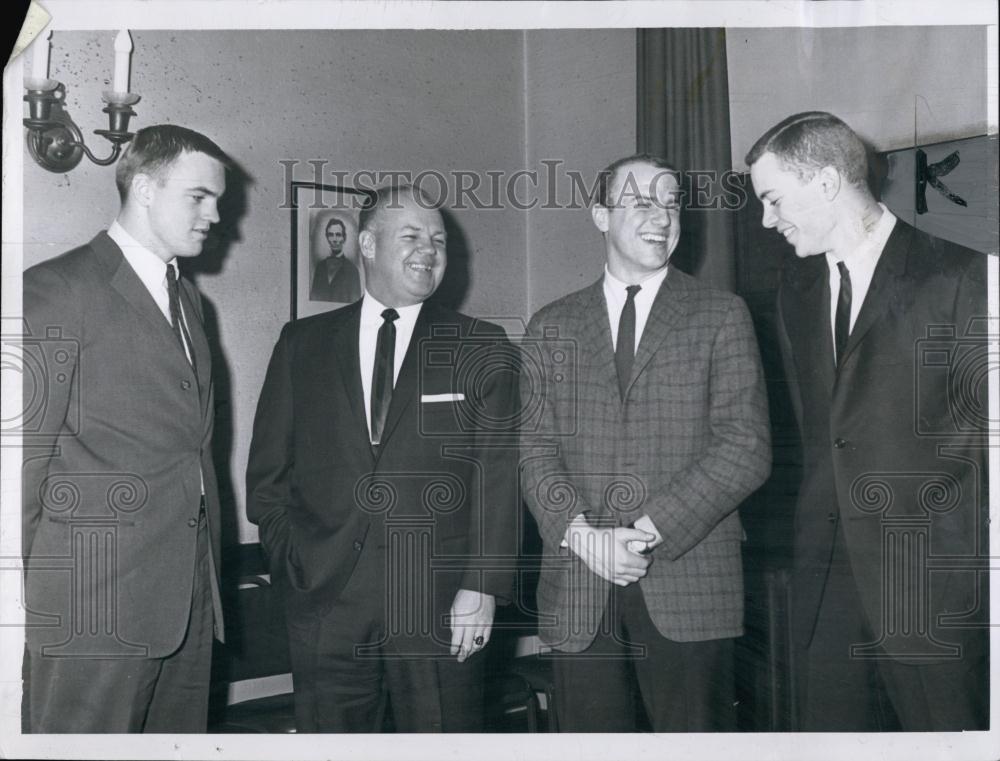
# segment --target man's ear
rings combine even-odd
[[[134,200],[139,205],[147,208],[151,205],[155,191],[156,179],[150,175],[145,173],[138,173],[133,176],[130,186],[129,198]]]
[[[608,208],[599,204],[595,204],[591,209],[592,219],[595,225],[602,233],[606,233],[609,227],[608,216],[609,212]]]
[[[361,253],[364,258],[373,259],[375,255],[375,235],[369,230],[362,230],[359,234],[358,240]]]
[[[835,199],[839,193],[842,185],[842,178],[840,173],[835,167],[829,166],[825,166],[819,172],[819,178],[820,184],[824,197],[829,201]]]

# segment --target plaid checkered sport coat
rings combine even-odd
[[[544,548],[537,597],[540,636],[545,643],[565,652],[580,652],[591,644],[611,595],[620,589],[594,574],[578,556],[561,546],[568,522],[583,512],[592,525],[627,525],[647,513],[664,539],[640,585],[651,618],[662,635],[674,641],[697,641],[739,636],[743,632],[742,529],[736,509],[769,475],[771,456],[767,400],[757,344],[748,312],[740,297],[707,288],[685,273],[671,269],[654,301],[637,350],[624,402],[620,398],[602,280],[544,307],[531,319],[522,348],[522,484],[526,501],[539,526]]]

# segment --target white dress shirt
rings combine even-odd
[[[638,349],[639,343],[652,306],[660,287],[666,278],[669,267],[665,267],[638,283],[625,283],[613,276],[606,266],[603,287],[611,331],[613,348],[617,349],[617,339],[620,320],[627,298],[626,288],[631,285],[640,285],[641,289],[636,294],[634,298],[636,315],[634,351]]]
[[[374,370],[378,331],[384,322],[382,312],[387,308],[366,291],[362,300],[360,320],[359,345],[360,370],[365,408],[365,416],[368,423],[369,436],[371,434],[371,408],[372,378]],[[407,351],[422,304],[422,303],[395,308],[399,316],[395,321],[396,336],[393,367],[394,373],[393,382],[394,386],[397,379]]]
[[[170,266],[174,268],[175,277],[180,278],[175,256],[167,263],[137,241],[115,220],[108,230],[108,235],[118,245],[127,261],[152,297],[157,306],[169,324],[171,323],[166,277],[167,267]],[[182,302],[179,298],[180,315],[184,328],[182,335],[184,349],[190,363],[191,359],[191,348],[187,345],[186,335],[190,334]]]
[[[871,283],[878,261],[896,222],[896,217],[881,203],[882,214],[877,223],[861,245],[842,259],[850,275],[852,296],[849,332],[853,330],[856,321]],[[833,341],[832,346],[836,346],[836,312],[841,280],[837,264],[839,260],[829,251],[826,256],[829,271],[831,336]]]

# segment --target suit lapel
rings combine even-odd
[[[906,261],[910,238],[910,231],[898,220],[879,259],[861,309],[847,343],[841,365],[847,360],[893,301],[906,267]]]
[[[149,325],[151,334],[158,343],[169,345],[163,351],[174,352],[179,360],[183,360],[186,365],[190,365],[177,339],[169,322],[164,316],[151,295],[126,259],[120,249],[108,235],[102,232],[90,244],[110,278],[110,284]],[[204,347],[207,362],[207,343]]]
[[[782,312],[787,317],[785,326],[799,374],[810,375],[818,378],[828,393],[832,393],[835,377],[834,354],[830,317],[830,296],[828,267],[824,256],[814,256],[801,261],[797,260],[791,265],[791,271],[787,271],[781,297],[786,301]]]
[[[662,283],[651,307],[636,353],[628,385],[630,389],[638,376],[649,363],[671,330],[684,323],[684,318],[687,312],[687,301],[691,284],[691,277],[676,269],[672,269]]]
[[[344,318],[335,329],[331,342],[331,350],[317,352],[317,360],[320,364],[320,377],[329,377],[333,381],[337,379],[341,382],[352,414],[352,426],[365,450],[370,451],[367,413],[365,409],[358,350],[359,344],[361,302],[359,301],[344,309]]]
[[[617,372],[614,361],[614,351],[606,299],[604,294],[602,277],[584,293],[585,306],[582,326],[578,338],[580,343],[578,350],[581,356],[589,355],[592,361],[586,365],[594,368],[595,381],[613,391],[613,397],[618,398],[618,387]]]

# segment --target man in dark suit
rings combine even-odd
[[[324,236],[330,248],[330,255],[320,260],[316,264],[310,291],[310,300],[349,303],[358,299],[361,295],[361,290],[358,272],[351,260],[346,257],[343,250],[346,239],[346,227],[343,221],[337,218],[332,218],[326,224]]]
[[[779,337],[802,441],[803,473],[796,515],[793,579],[793,625],[798,717],[801,730],[936,730],[985,729],[988,715],[987,601],[986,384],[979,381],[987,366],[985,256],[917,231],[875,200],[868,187],[865,145],[845,123],[830,113],[808,112],[788,117],[764,134],[746,156],[755,192],[764,205],[763,226],[776,229],[794,247],[796,258],[785,266],[779,293]]]
[[[25,726],[29,732],[205,732],[213,629],[221,639],[222,623],[217,583],[219,567],[219,502],[210,446],[213,424],[212,367],[198,292],[177,270],[177,258],[198,256],[211,225],[218,221],[217,202],[224,189],[228,157],[207,137],[179,126],[161,125],[139,130],[118,165],[116,179],[123,206],[115,222],[89,243],[24,272],[25,362],[25,399],[41,403],[24,425],[23,533],[26,579],[28,665],[24,704]]]
[[[274,580],[286,600],[298,731],[380,732],[387,702],[397,731],[476,731],[482,728],[483,649],[490,637],[496,598],[510,597],[517,509],[517,442],[510,437],[517,415],[516,359],[502,329],[426,301],[439,285],[447,263],[442,215],[414,187],[385,187],[361,214],[359,239],[367,290],[361,300],[340,310],[286,324],[275,347],[258,404],[247,474],[248,518],[258,526]]]
[[[742,528],[736,507],[765,480],[770,468],[769,429],[763,375],[749,312],[738,296],[709,289],[667,263],[680,238],[678,173],[656,157],[638,154],[615,162],[602,172],[592,218],[605,240],[606,268],[602,279],[541,309],[530,321],[523,365],[522,463],[525,499],[539,526],[545,551],[537,595],[542,641],[554,648],[555,704],[560,731],[635,731],[638,692],[654,731],[722,731],[735,729],[733,639],[743,632]]]

